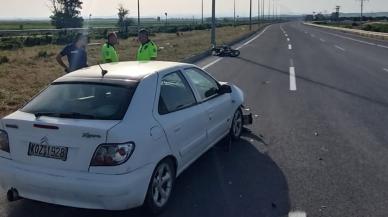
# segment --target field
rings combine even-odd
[[[55,45],[47,45],[43,46],[27,47],[14,50],[4,51],[0,51],[0,56],[7,56],[10,62],[0,64],[0,118],[14,111],[22,105],[39,91],[57,78],[64,74],[63,69],[55,62],[55,55],[61,50],[61,46]],[[158,45],[160,49],[159,53],[158,60],[179,61],[208,49],[210,45],[210,30],[198,30],[196,31],[185,32],[179,36],[175,34],[163,33],[157,34],[152,38]],[[240,26],[236,27],[222,27],[217,29],[217,43],[220,44],[229,42],[249,32],[248,26]],[[118,49],[121,61],[127,61],[134,60],[138,44],[136,38],[130,38],[126,40],[121,40]],[[89,65],[94,65],[99,61],[100,51],[100,45],[88,46],[88,59]],[[91,43],[103,43],[103,40],[96,40]],[[39,55],[39,53],[44,53],[47,55]]]
[[[32,20],[8,21],[4,20],[0,22],[0,30],[16,30],[37,29],[56,29],[51,24],[49,20]],[[89,20],[87,19],[84,20],[84,27],[114,27],[117,23],[117,19],[112,18],[106,19],[101,19],[98,18],[94,19]],[[169,19],[168,22],[169,25],[194,24],[199,24],[201,20],[183,19]],[[158,21],[155,19],[150,18],[148,19],[144,18],[140,21],[143,26],[156,25],[165,25],[165,20]],[[137,25],[137,20],[132,18],[133,25]]]

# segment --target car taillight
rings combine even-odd
[[[115,166],[120,165],[126,162],[130,157],[134,151],[136,145],[132,142],[128,142],[130,143],[116,144],[103,144],[99,145],[95,152],[91,162],[90,166]]]
[[[7,132],[3,130],[0,130],[0,150],[4,151],[9,153],[10,152],[9,141]]]

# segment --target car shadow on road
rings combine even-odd
[[[233,143],[229,152],[221,148],[213,148],[201,157],[183,173],[177,180],[175,190],[168,207],[164,213],[159,216],[178,217],[207,217],[222,216],[226,217],[249,216],[255,216],[278,217],[287,216],[290,206],[287,181],[282,171],[268,155],[263,154],[250,143],[246,140],[242,139]],[[70,208],[26,200],[22,200],[17,202],[0,205],[6,207],[5,213],[0,213],[10,217],[66,217],[70,216],[105,217],[127,216],[131,217],[146,216],[139,208],[127,211],[114,212],[110,211],[101,211]]]
[[[354,97],[364,100],[368,102],[388,108],[388,102],[380,101],[354,92],[341,88],[328,84],[322,82],[316,81],[306,77],[298,75],[294,77],[303,81],[309,82],[313,84],[318,85],[322,87],[328,88],[335,91]],[[238,59],[248,63],[262,67],[282,74],[286,76],[289,76],[289,72],[266,65],[262,64],[246,58],[242,57],[237,57]]]

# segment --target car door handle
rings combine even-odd
[[[209,111],[208,109],[208,114],[209,120],[212,120],[213,118],[213,114],[215,113],[215,109],[210,109]]]

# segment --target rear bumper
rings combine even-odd
[[[23,164],[19,164],[7,159],[0,157],[0,187],[6,191],[12,188],[16,189],[21,197],[53,204],[90,209],[119,210],[124,210],[140,206],[143,204],[148,187],[149,181],[155,165],[148,165],[127,174],[119,175],[107,175],[61,171],[52,171],[48,170],[44,172],[35,170]]]

